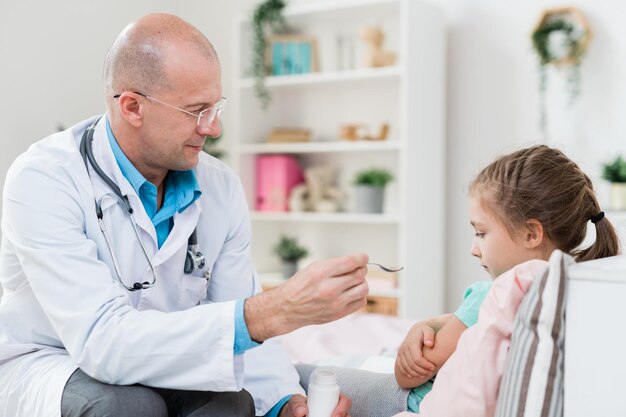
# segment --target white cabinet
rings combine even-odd
[[[564,416],[571,417],[595,415],[604,417],[623,416],[626,409],[626,398],[623,394],[623,380],[626,373],[626,363],[623,359],[623,353],[626,346],[626,334],[621,329],[623,325],[623,304],[626,297],[626,255],[612,257],[574,264],[568,270],[568,287],[566,311],[564,395]],[[626,211],[607,211],[606,216],[614,225],[620,239],[622,250],[626,247]],[[583,245],[592,244],[596,228],[590,225],[587,240]]]
[[[445,90],[445,38],[442,12],[431,5],[413,0],[337,0],[320,2],[302,1],[288,5],[284,13],[289,24],[300,33],[316,38],[319,71],[310,74],[266,77],[266,83],[272,95],[270,107],[264,111],[254,93],[253,80],[247,77],[250,49],[250,21],[243,17],[236,20],[234,27],[235,74],[233,102],[236,122],[232,137],[231,162],[240,175],[252,209],[253,237],[252,255],[261,278],[269,282],[281,266],[271,250],[281,233],[296,236],[310,251],[310,259],[319,259],[361,251],[368,253],[372,261],[392,266],[403,265],[406,269],[397,275],[397,288],[372,292],[372,294],[397,298],[400,317],[420,318],[443,312],[444,292],[445,139],[444,130]],[[255,212],[255,159],[259,154],[285,153],[297,156],[302,166],[332,165],[338,168],[337,183],[348,195],[345,211],[337,213],[309,213]],[[356,172],[369,167],[383,167],[392,171],[395,179],[386,190],[386,204],[384,214],[355,214],[352,181]],[[395,66],[365,69],[360,63],[365,48],[358,35],[361,27],[378,25],[387,35],[383,47],[398,56]],[[385,122],[391,127],[386,141],[343,141],[338,138],[339,126],[348,123],[364,123],[374,132]],[[266,136],[274,127],[299,127],[311,129],[311,142],[267,145]]]
[[[582,263],[571,266],[568,271],[568,288],[566,312],[564,387],[564,415],[568,417],[598,416],[609,417],[624,416],[626,408],[626,397],[623,392],[626,363],[624,359],[624,352],[626,348],[626,334],[623,330],[623,304],[626,297],[626,256],[622,255]]]

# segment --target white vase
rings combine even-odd
[[[382,213],[384,205],[384,187],[377,187],[366,185],[356,185],[356,202],[355,211],[362,213]]]
[[[287,279],[292,277],[297,272],[298,268],[297,266],[298,266],[297,262],[293,261],[283,261],[282,264],[282,270],[283,278]]]
[[[611,183],[611,208],[614,210],[626,210],[626,183],[619,183],[613,182],[615,183]]]

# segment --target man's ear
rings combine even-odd
[[[134,93],[130,92],[124,92],[117,99],[118,110],[130,125],[134,127],[140,127],[143,123],[143,103],[140,101],[141,97]]]
[[[526,222],[526,228],[525,232],[524,241],[525,246],[529,249],[533,249],[539,247],[542,243],[544,239],[544,229],[542,223],[535,219],[531,219]]]

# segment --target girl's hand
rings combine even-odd
[[[424,358],[422,351],[425,346],[431,348],[434,346],[435,334],[435,330],[426,323],[420,322],[413,325],[399,349],[396,361],[396,366],[398,370],[408,378],[429,378],[433,376],[435,371],[435,365]]]

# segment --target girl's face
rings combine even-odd
[[[481,265],[488,273],[494,279],[518,264],[538,257],[537,250],[528,247],[527,228],[521,228],[512,234],[506,227],[485,205],[484,199],[479,196],[472,196],[470,203],[470,222],[475,230],[475,235],[471,249],[471,254],[479,259]]]

